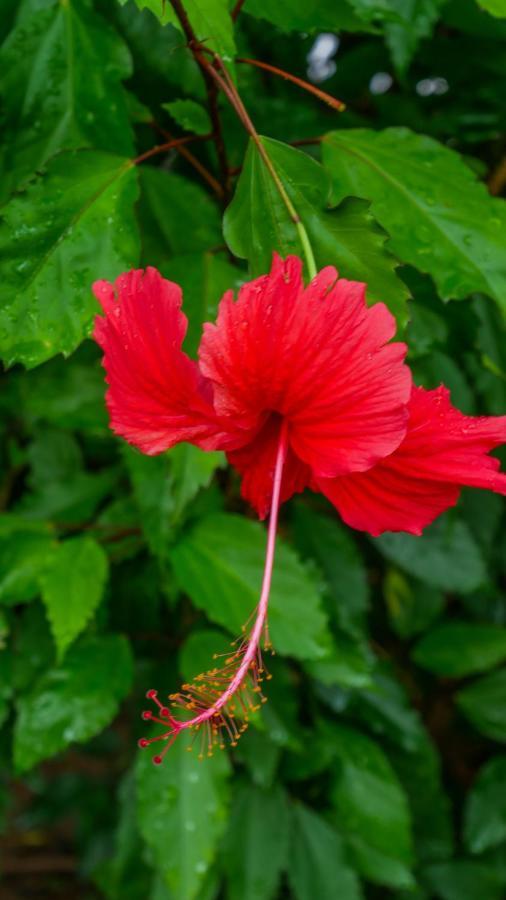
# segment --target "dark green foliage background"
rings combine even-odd
[[[269,621],[275,646],[268,703],[232,754],[222,753],[200,764],[179,740],[160,769],[136,749],[146,688],[170,691],[208,666],[212,653],[226,647],[254,606],[260,582],[266,530],[240,500],[237,480],[221,456],[183,445],[158,458],[145,458],[114,438],[108,429],[99,352],[88,338],[96,307],[89,284],[139,264],[152,264],[183,285],[189,321],[187,351],[195,354],[202,322],[213,317],[220,295],[268,266],[272,250],[302,253],[297,234],[258,155],[225,99],[218,100],[224,145],[233,174],[229,197],[221,201],[186,158],[171,150],[136,166],[132,159],[171,136],[204,135],[210,129],[205,85],[168,1],[2,0],[0,22],[0,172],[0,355],[5,363],[0,394],[0,894],[17,898],[103,897],[107,900],[271,900],[359,900],[363,898],[498,900],[506,895],[506,626],[504,510],[499,497],[471,490],[421,538],[388,534],[375,540],[345,528],[324,498],[308,494],[284,506]],[[505,166],[506,4],[503,0],[247,0],[234,26],[225,0],[182,0],[196,36],[224,58],[275,167],[306,228],[318,266],[333,263],[347,276],[367,281],[370,301],[385,300],[406,334],[416,380],[430,388],[445,381],[456,404],[470,414],[506,411],[504,203]],[[233,61],[238,54],[268,61],[304,78],[314,35],[324,31],[340,34],[336,73],[322,86],[348,103],[341,115],[285,82]],[[213,139],[188,146],[215,179],[223,179]],[[393,73],[393,85],[383,94],[372,94],[368,84],[377,72]],[[447,80],[448,91],[424,96],[415,87],[434,77]]]

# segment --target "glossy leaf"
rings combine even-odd
[[[102,598],[108,570],[107,556],[101,546],[90,537],[77,537],[60,544],[41,578],[41,593],[56,644],[60,660],[70,645],[83,630],[95,612]]]
[[[392,0],[391,9],[398,14],[399,20],[385,23],[385,31],[386,41],[391,53],[393,61],[398,71],[402,73],[406,70],[418,47],[420,41],[430,36],[433,28],[439,16],[440,11],[446,0]]]
[[[3,162],[6,172],[18,182],[35,172],[54,154],[60,150],[87,147],[127,156],[132,154],[133,143],[126,98],[121,82],[131,74],[131,62],[127,48],[111,27],[92,10],[86,0],[50,0],[42,5],[39,0],[25,0],[20,6],[16,24],[0,50],[0,92],[4,117],[3,127],[10,138]]]
[[[220,514],[202,519],[195,528],[187,533],[169,553],[179,585],[198,607],[204,610],[210,619],[237,635],[255,608],[259,597],[265,552],[266,531],[258,524],[238,516]],[[301,659],[320,659],[326,654],[328,643],[325,618],[316,585],[291,548],[278,540],[269,606],[269,630],[274,646],[280,653],[292,655]]]
[[[26,771],[42,760],[52,757],[74,742],[84,742],[100,732],[109,724],[117,712],[119,704],[129,691],[132,677],[132,662],[130,648],[125,638],[117,635],[103,635],[98,637],[84,639],[68,653],[64,662],[45,673],[28,692],[19,698],[14,734],[14,759],[18,771]]]
[[[229,769],[227,756],[220,751],[203,763],[197,759],[198,747],[191,753],[187,752],[188,736],[183,734],[173,746],[163,766],[154,766],[151,759],[152,753],[145,751],[139,754],[137,769],[138,818],[141,834],[152,853],[155,864],[171,894],[186,900],[197,898],[204,878],[216,854],[218,842],[226,825],[228,799],[227,780]]]
[[[324,168],[307,154],[274,140],[262,137],[262,142],[289,197],[308,234],[317,266],[335,265],[341,276],[367,283],[369,301],[383,300],[403,325],[406,320],[405,301],[409,293],[395,273],[397,262],[384,247],[386,237],[368,212],[368,204],[352,197],[341,203],[337,208],[329,206],[330,180]],[[234,198],[224,217],[224,237],[235,255],[248,260],[251,275],[256,275],[269,270],[273,250],[285,256],[291,253],[304,257],[299,235],[276,186],[254,143],[250,143]]]
[[[490,197],[484,185],[479,183],[472,171],[455,152],[426,136],[417,135],[405,128],[391,128],[380,132],[364,129],[335,131],[326,136],[323,145],[324,164],[334,179],[333,199],[335,203],[350,194],[371,200],[371,212],[390,234],[389,249],[402,260],[431,275],[443,299],[462,298],[473,292],[482,292],[491,296],[504,308],[506,280],[501,262],[500,248],[506,219],[505,202]]]
[[[235,47],[232,22],[226,0],[184,0],[182,5],[197,39],[206,42],[206,46],[219,54],[224,61],[231,62],[235,55]],[[140,9],[147,8],[157,16],[162,24],[169,23],[181,29],[179,18],[169,3],[164,0],[135,0]]]
[[[292,31],[313,32],[319,30],[339,31],[344,30],[354,31],[369,30],[363,19],[354,12],[352,3],[347,0],[341,0],[338,6],[333,0],[317,0],[311,3],[294,3],[289,0],[279,0],[275,3],[265,0],[246,0],[244,10],[251,15],[268,21],[283,31]]]
[[[45,172],[32,181],[23,193],[15,197],[3,208],[0,228],[0,354],[8,366],[17,360],[30,368],[58,353],[70,354],[89,332],[93,317],[99,309],[91,293],[91,283],[98,278],[115,278],[122,270],[136,265],[138,250],[137,229],[133,214],[133,206],[137,196],[136,173],[130,161],[109,154],[84,150],[59,154],[49,163]]]

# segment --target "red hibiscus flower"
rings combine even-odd
[[[488,451],[506,439],[506,417],[468,418],[452,407],[446,390],[427,391],[412,386],[410,372],[404,361],[406,345],[392,342],[396,322],[383,303],[367,308],[364,284],[339,279],[335,269],[327,266],[304,288],[300,259],[274,257],[271,273],[243,285],[236,300],[230,291],[221,300],[216,324],[205,324],[197,364],[181,350],[188,322],[181,310],[181,289],[150,268],[121,275],[114,285],[101,280],[93,286],[106,317],[97,317],[94,336],[103,350],[108,387],[107,402],[113,430],[146,454],[158,454],[185,440],[207,450],[222,449],[242,477],[242,493],[263,519],[270,512],[265,574],[255,624],[219,670],[213,669],[170,698],[174,709],[186,711],[180,719],[161,703],[153,690],[148,695],[159,707],[158,716],[143,715],[166,726],[163,735],[140,741],[143,747],[158,739],[166,742],[164,753],[184,727],[200,731],[209,751],[227,734],[234,744],[240,733],[234,712],[242,710],[243,719],[257,705],[264,669],[259,646],[265,630],[279,504],[308,486],[325,494],[350,526],[378,535],[385,530],[418,533],[444,510],[456,503],[462,485],[472,485],[506,493],[506,477]]]

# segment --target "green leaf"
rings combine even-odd
[[[85,742],[105,728],[117,713],[119,704],[129,691],[132,678],[132,661],[130,648],[125,638],[118,635],[105,635],[81,640],[67,655],[63,663],[45,673],[29,693],[19,698],[14,733],[14,760],[18,772],[26,771],[42,760],[52,757],[74,742]]]
[[[186,131],[192,132],[198,135],[204,135],[212,132],[212,125],[208,114],[205,108],[195,101],[188,99],[178,99],[161,105],[166,110],[181,128]]]
[[[452,519],[446,516],[441,518],[427,529],[421,537],[404,534],[387,533],[371,541],[385,557],[427,584],[446,591],[455,591],[459,593],[469,593],[487,581],[487,573],[480,549],[474,540],[468,527],[461,521]]]
[[[385,235],[368,212],[368,204],[353,197],[347,199],[336,208],[329,208],[330,178],[324,168],[307,154],[274,140],[262,138],[262,142],[283,185],[308,234],[318,268],[328,265],[335,265],[341,276],[368,283],[368,301],[383,300],[403,325],[406,320],[405,302],[408,295],[407,289],[394,273],[398,262],[384,248]],[[226,211],[224,219],[225,240],[235,255],[248,260],[251,275],[269,271],[273,250],[285,256],[291,253],[304,257],[299,235],[274,182],[254,144],[250,142],[242,171],[233,200]]]
[[[338,625],[352,634],[363,633],[365,626],[365,617],[369,603],[369,590],[364,562],[349,531],[340,525],[336,519],[317,514],[307,506],[301,503],[296,503],[292,505],[295,543],[302,555],[314,558],[319,565],[326,579],[333,603],[333,608]]]
[[[506,0],[477,0],[478,4],[484,9],[491,14],[499,18],[506,18]]]
[[[219,209],[207,192],[198,184],[173,172],[167,172],[159,168],[145,166],[140,171],[141,197],[141,224],[146,228],[156,229],[158,241],[163,245],[166,262],[168,249],[171,255],[208,250],[223,243],[220,220]]]
[[[39,593],[39,577],[55,550],[56,542],[49,527],[45,524],[32,523],[12,515],[1,515],[0,520],[0,603],[12,605],[33,600]]]
[[[3,208],[0,230],[0,354],[8,365],[18,361],[31,368],[60,352],[66,355],[73,351],[88,333],[98,307],[91,293],[91,283],[98,278],[114,278],[123,270],[136,264],[138,252],[133,206],[137,196],[136,172],[130,161],[109,154],[83,150],[59,154],[50,161],[45,172],[30,183],[24,192],[16,196]]]
[[[178,26],[178,20],[173,10],[171,3],[164,0],[134,0],[134,1],[140,10],[147,9],[153,13],[163,25],[170,23],[176,27]],[[126,4],[129,0],[118,0],[122,5]]]
[[[409,887],[414,884],[410,869],[413,862],[412,853],[410,816],[405,795],[389,762],[378,744],[359,732],[344,726],[334,726],[336,755],[340,763],[332,790],[332,799],[336,809],[336,816],[357,868],[363,876],[376,883],[398,888]]]
[[[232,62],[235,57],[235,46],[233,28],[227,0],[184,0],[183,7],[198,41],[205,42],[205,46],[217,53],[225,62]],[[170,23],[181,30],[181,26],[178,18],[168,1],[162,0],[135,0],[140,9],[147,8],[151,10],[163,24]]]
[[[40,579],[42,599],[45,605],[60,660],[75,639],[83,630],[94,614],[102,598],[108,571],[108,563],[106,554],[100,545],[89,536],[70,539],[60,545]]]
[[[244,280],[244,273],[235,266],[231,265],[224,254],[212,252],[198,252],[175,255],[160,267],[163,275],[181,285],[183,292],[183,310],[188,319],[188,330],[183,347],[191,356],[196,356],[202,335],[202,323],[215,320],[219,302],[227,290],[238,289]]]
[[[431,890],[431,896],[435,896],[441,900],[486,900],[501,900],[504,896],[504,884],[499,874],[487,863],[467,860],[454,860],[447,862],[437,863],[426,868],[423,873],[423,879]]]
[[[502,263],[502,236],[506,222],[505,203],[489,195],[484,185],[479,183],[472,171],[455,152],[428,137],[415,134],[406,128],[389,128],[377,133],[363,128],[329,133],[323,141],[323,160],[334,180],[334,203],[351,194],[371,200],[371,212],[390,234],[389,249],[402,260],[432,275],[442,299],[462,298],[473,292],[489,294],[505,309],[506,277]]]
[[[333,637],[325,659],[307,662],[304,667],[311,677],[325,685],[363,689],[371,686],[371,671],[373,663],[373,657],[366,643],[356,641],[342,633]]]
[[[0,87],[5,132],[9,137],[3,161],[6,172],[10,172],[18,182],[40,168],[52,155],[61,150],[88,147],[128,156],[134,151],[125,93],[120,82],[131,75],[131,64],[128,50],[119,37],[101,17],[95,14],[85,0],[49,0],[42,5],[39,0],[26,0],[21,5],[16,25],[0,50]]]
[[[293,806],[292,819],[292,832],[290,850],[290,864],[288,868],[288,876],[291,888],[296,900],[337,900],[361,900],[362,894],[358,878],[346,859],[342,840],[338,832],[321,817],[309,808],[299,803]]]
[[[116,475],[111,469],[98,472],[91,472],[83,470],[83,459],[78,443],[68,432],[43,428],[37,431],[34,440],[28,448],[27,455],[31,468],[28,483],[31,489],[25,492],[15,510],[30,519],[55,519],[59,522],[69,522],[74,525],[76,521],[88,520],[93,514],[97,506],[111,490],[116,480]]]
[[[395,632],[402,638],[410,638],[428,628],[444,609],[444,597],[441,592],[414,579],[408,579],[398,569],[388,568],[383,585],[383,592],[391,625]]]
[[[351,3],[347,0],[343,0],[338,4],[333,0],[314,0],[310,3],[305,2],[295,3],[291,0],[277,0],[276,4],[268,0],[246,0],[244,11],[257,18],[264,19],[285,32],[298,31],[311,33],[318,30],[345,31],[366,31],[371,30],[365,23],[363,19],[354,12]]]
[[[446,0],[392,0],[391,4],[392,10],[398,14],[399,21],[385,22],[385,31],[386,41],[396,68],[401,74],[405,71],[416,52],[420,41],[430,36],[440,11]]]
[[[139,509],[144,534],[152,552],[157,556],[166,557],[169,545],[177,537],[177,526],[187,505],[194,497],[200,488],[208,485],[216,469],[223,464],[223,455],[219,452],[205,452],[189,444],[179,444],[166,453],[153,457],[146,456],[124,444],[122,450],[133,486],[135,498]]]
[[[187,753],[191,735],[182,732],[162,766],[154,767],[149,750],[139,754],[137,770],[138,820],[142,835],[153,854],[155,863],[169,889],[178,900],[193,900],[197,897],[204,877],[215,857],[218,843],[226,824],[228,792],[227,788],[228,762],[226,754],[219,752],[202,764],[197,758],[197,752]]]
[[[492,739],[502,743],[506,743],[506,668],[484,677],[472,683],[460,691],[457,696],[457,702],[460,709],[479,732]]]
[[[252,786],[243,785],[236,791],[224,845],[224,856],[229,900],[267,900],[276,896],[282,871],[287,863],[289,829],[289,812],[285,792],[278,786],[268,792]]]
[[[203,609],[211,620],[237,635],[258,603],[264,563],[266,532],[258,523],[231,514],[219,514],[204,518],[169,551],[179,585],[199,608]],[[280,653],[292,655],[301,659],[319,659],[325,655],[329,638],[318,592],[313,581],[291,548],[278,540],[269,606],[269,630],[274,646]]]
[[[471,853],[481,853],[489,848],[498,846],[506,840],[506,756],[496,756],[482,767],[466,801],[464,820],[464,834],[466,845]]]
[[[485,671],[506,659],[506,629],[491,625],[460,622],[450,622],[441,624],[426,634],[416,646],[412,655],[417,664],[440,676],[458,678]]]

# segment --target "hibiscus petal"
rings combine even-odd
[[[385,531],[406,531],[417,535],[442,512],[457,502],[461,487],[465,485],[489,489],[506,495],[506,474],[499,473],[499,461],[488,455],[488,451],[506,441],[506,417],[467,417],[451,405],[448,390],[443,387],[430,391],[415,387],[412,392],[408,432],[401,446],[390,456],[368,471],[332,479],[316,479],[317,486],[336,507],[347,524],[376,536]]]
[[[281,421],[279,417],[271,416],[260,431],[255,439],[242,449],[228,452],[227,457],[229,461],[242,475],[241,494],[256,510],[260,519],[264,519],[270,510],[273,488],[274,473],[278,448]],[[289,446],[284,464],[280,498],[282,504],[295,493],[301,492],[310,484],[311,474],[309,467],[297,458]]]
[[[179,286],[162,278],[156,269],[134,270],[121,275],[114,284],[99,280],[92,287],[106,315],[96,316],[94,338],[104,351],[103,361],[108,385],[107,402],[113,430],[148,455],[162,452],[180,441],[189,441],[206,449],[214,449],[224,444],[224,436],[219,427],[212,403],[212,388],[200,374],[196,364],[180,350],[188,325],[181,308],[182,295]]]
[[[301,261],[293,256],[284,261],[275,255],[271,273],[242,286],[236,302],[230,293],[221,301],[216,325],[206,325],[199,353],[202,371],[215,383],[215,406],[221,414],[235,415],[244,427],[255,428],[267,413],[274,411],[289,420],[289,444],[298,457],[310,466],[318,476],[331,476],[366,469],[398,447],[405,434],[407,418],[406,406],[411,388],[411,376],[403,361],[406,350],[405,344],[387,344],[396,331],[394,319],[382,303],[368,309],[365,302],[365,285],[338,279],[336,269],[327,266],[304,290]]]

